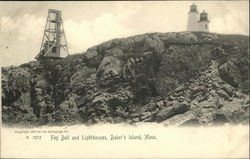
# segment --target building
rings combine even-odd
[[[190,7],[190,11],[188,13],[187,30],[188,31],[194,31],[209,32],[209,26],[208,13],[204,12],[206,11],[204,9],[203,12],[199,14],[198,10],[197,9],[197,5],[193,4]]]

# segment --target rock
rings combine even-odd
[[[240,99],[244,98],[244,94],[238,91],[235,92],[235,97],[240,98]]]
[[[213,121],[216,113],[221,104],[219,101],[219,99],[215,97],[216,98],[209,99],[199,103],[196,101],[192,101],[191,109],[193,110],[194,114],[196,114],[197,120],[198,120],[200,124],[205,125],[211,124]]]
[[[181,32],[177,34],[178,38],[179,38],[185,42],[195,42],[199,39],[195,36],[196,35],[191,32]]]
[[[177,98],[171,95],[167,98],[170,100],[176,100]]]
[[[226,123],[230,123],[229,122],[228,118],[223,112],[219,111],[216,113],[215,113],[213,121],[214,126],[215,125],[222,125]]]
[[[180,86],[176,88],[175,91],[177,93],[178,93],[184,90],[186,88],[184,86]]]
[[[164,102],[162,101],[160,101],[156,103],[157,106],[163,108],[164,106]]]
[[[157,114],[156,115],[156,120],[158,121],[162,121],[172,117],[175,115],[180,114],[182,114],[186,112],[190,109],[190,105],[189,105],[186,103],[180,103],[171,107],[166,108],[161,111]]]
[[[197,86],[191,89],[191,90],[194,97],[197,96],[198,93],[203,94],[205,94],[206,90],[207,89],[203,86]]]
[[[155,122],[167,121],[171,124],[181,125],[198,124],[204,125],[216,123],[245,123],[249,117],[247,113],[249,109],[248,88],[249,63],[248,54],[248,36],[238,35],[220,35],[212,33],[188,32],[178,33],[149,33],[129,37],[110,40],[90,48],[85,52],[68,56],[62,59],[45,59],[41,61],[32,62],[16,67],[2,67],[2,110],[3,122],[16,123],[20,124],[24,123],[42,125],[74,124],[79,123],[90,125],[96,123],[118,123]]]
[[[248,98],[250,98],[249,95],[245,96],[244,101],[246,106],[248,104],[249,106],[250,102],[250,99]]]
[[[108,56],[103,59],[98,69],[96,74],[97,80],[97,84],[101,86],[108,86],[108,85],[117,83],[117,81],[116,79],[120,77],[122,72],[122,65],[121,61],[117,58],[110,56]]]
[[[89,48],[86,53],[85,56],[89,59],[90,59],[97,56],[98,54],[97,47],[91,47],[93,48]]]
[[[227,62],[220,66],[218,70],[221,78],[234,87],[238,87],[241,82],[247,80],[248,75],[247,72],[249,71],[247,71],[249,64],[249,60],[244,56],[242,57],[241,58],[240,55],[236,56],[235,56],[229,59]],[[240,61],[243,64],[239,65]]]
[[[145,112],[143,113],[142,113],[140,118],[145,121],[146,118],[148,121],[148,118],[152,118],[152,113],[150,112]]]
[[[116,48],[113,48],[109,50],[108,49],[105,53],[106,57],[110,56],[117,57],[117,58],[122,57],[123,53],[124,52],[120,49],[115,47]]]
[[[239,84],[239,88],[245,93],[249,93],[250,91],[250,84],[249,86],[250,80],[248,79],[240,83]]]
[[[199,103],[198,105],[202,108],[218,108],[219,104],[218,99],[216,100],[217,99],[212,99],[210,102],[209,100]]]
[[[201,110],[201,114],[198,118],[199,122],[203,125],[209,125],[213,122],[215,114],[216,114],[216,110],[213,108],[206,108],[208,109],[203,109]]]
[[[201,91],[193,95],[194,100],[195,98],[199,98],[197,100],[201,99],[202,98],[204,93]]]
[[[221,88],[224,92],[225,91],[231,98],[234,94],[234,88],[228,84],[223,84]]]
[[[145,52],[143,53],[143,57],[147,60],[149,60],[153,57],[153,53],[150,51]]]
[[[196,120],[195,116],[193,115],[191,111],[188,111],[188,112],[181,114],[173,116],[173,117],[166,120],[160,123],[163,124],[165,126],[173,125],[174,126],[179,126],[194,120]]]
[[[164,50],[164,43],[158,38],[160,37],[154,36],[152,38],[146,37],[144,47],[144,51],[151,51],[155,53],[157,53],[158,56],[161,56],[161,54]]]
[[[215,47],[211,53],[213,57],[217,59],[220,58],[224,57],[225,55],[225,50],[220,47]],[[220,61],[220,63],[223,63],[223,61]]]
[[[229,100],[230,98],[230,97],[226,92],[222,90],[219,90],[215,92],[218,94],[218,95],[226,100]]]
[[[249,109],[248,111],[246,106],[245,108],[244,105],[240,99],[234,99],[233,101],[229,102],[225,102],[223,107],[221,108],[220,109],[220,113],[224,115],[227,121],[229,121],[233,123],[240,123],[244,121],[249,121]]]

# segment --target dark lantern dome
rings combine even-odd
[[[190,7],[190,12],[198,12],[197,9],[197,5],[196,5],[193,3]]]
[[[204,12],[206,11],[204,9],[202,13],[200,13],[200,21],[208,21],[208,13]]]

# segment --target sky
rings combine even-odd
[[[193,1],[103,1],[57,1],[51,2],[42,1],[38,2],[32,1],[20,2],[4,2],[0,1],[1,21],[1,42],[0,46],[1,52],[1,64],[3,67],[12,65],[16,66],[27,62],[35,60],[34,58],[39,52],[42,40],[43,33],[49,8],[54,9],[61,10],[65,33],[69,49],[69,54],[81,53],[85,51],[90,47],[115,38],[125,37],[152,32],[177,32],[186,30],[189,7]],[[211,32],[226,34],[238,34],[249,35],[249,1],[194,1],[198,5],[198,10],[200,13],[203,9],[208,13],[208,17],[210,21],[209,28]]]

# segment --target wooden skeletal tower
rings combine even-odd
[[[43,57],[52,58],[62,58],[67,56],[68,54],[68,48],[65,35],[64,30],[63,24],[61,16],[61,11],[52,9],[49,9],[48,12],[47,22],[46,23],[44,33],[40,50],[39,54],[35,57],[36,59],[45,58]]]

